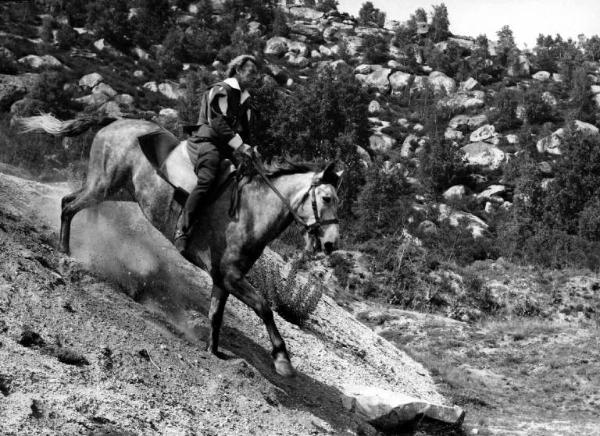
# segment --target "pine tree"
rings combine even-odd
[[[433,7],[432,22],[431,20],[430,31],[431,35],[434,42],[442,41],[446,39],[450,36],[449,25],[448,11],[444,3]]]

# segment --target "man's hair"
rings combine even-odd
[[[229,62],[226,72],[226,77],[232,77],[248,62],[253,62],[258,68],[258,63],[255,57],[251,55],[239,55]]]

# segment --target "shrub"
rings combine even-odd
[[[292,262],[290,270],[286,276],[282,277],[279,267],[268,262],[262,258],[258,260],[250,274],[250,280],[256,288],[260,290],[273,309],[279,313],[286,320],[297,325],[302,325],[315,310],[323,294],[322,284],[311,276],[307,279],[300,278],[298,274],[301,265],[305,260],[301,257]]]
[[[584,238],[591,241],[600,242],[600,198],[593,198],[588,201],[579,215],[578,226],[578,234]]]
[[[514,129],[518,127],[522,124],[521,120],[517,118],[516,111],[518,103],[518,93],[515,91],[503,88],[494,96],[494,105],[496,108],[493,124],[498,131],[502,131]]]
[[[448,141],[440,138],[431,138],[422,149],[419,156],[420,164],[418,171],[418,177],[430,192],[435,196],[439,195],[450,186],[464,182],[468,175],[468,169],[462,158],[462,152]]]
[[[57,42],[58,46],[62,49],[68,49],[75,45],[78,39],[78,33],[70,26],[66,24],[61,24],[58,30],[57,35]]]
[[[375,35],[369,34],[364,37],[363,42],[363,48],[365,51],[365,62],[372,64],[381,64],[385,63],[389,59],[388,46],[388,40],[384,36],[380,35]]]
[[[374,7],[373,2],[368,1],[363,3],[358,13],[358,18],[359,24],[365,26],[374,25],[378,27],[383,27],[385,23],[386,14],[378,9]]]
[[[318,0],[315,9],[322,12],[326,12],[333,11],[331,10],[337,11],[338,4],[338,0]]]
[[[554,120],[554,111],[551,105],[542,98],[543,91],[542,87],[532,87],[525,92],[524,101],[525,112],[527,121],[531,124],[540,124],[545,122]]]
[[[131,41],[132,27],[128,18],[129,14],[129,5],[127,0],[97,0],[89,4],[86,26],[95,32],[97,37],[105,39],[119,49],[125,49],[131,46]],[[150,27],[144,29],[145,33],[151,34],[155,33],[149,31]]]

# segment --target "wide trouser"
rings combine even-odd
[[[206,203],[207,195],[217,176],[220,164],[221,158],[219,151],[213,143],[209,142],[195,142],[192,144],[193,150],[193,154],[197,155],[195,163],[195,171],[197,178],[197,183],[190,193],[182,212],[181,230],[185,233],[189,233],[196,219],[198,213]]]

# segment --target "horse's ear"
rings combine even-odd
[[[340,179],[339,175],[335,170],[335,162],[330,162],[323,171],[321,177],[321,182],[324,184],[330,184],[336,187],[338,186]]]
[[[340,187],[343,179],[342,178],[344,171],[345,170],[341,170],[341,171],[336,172],[338,179],[337,185],[335,185],[337,191]]]

